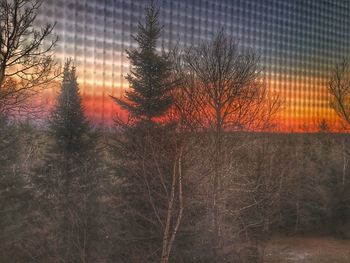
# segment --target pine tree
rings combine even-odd
[[[92,243],[97,241],[97,223],[96,219],[98,214],[98,155],[96,151],[96,139],[92,134],[90,126],[84,113],[78,86],[75,68],[69,59],[64,66],[63,79],[57,104],[51,115],[49,125],[51,138],[53,143],[47,154],[47,159],[35,179],[35,183],[40,191],[39,199],[41,203],[40,209],[50,223],[51,232],[57,236],[46,237],[54,243],[47,250],[56,257],[62,257],[65,262],[95,262],[96,246]]]
[[[159,10],[152,5],[146,9],[146,15],[145,24],[139,23],[137,36],[133,37],[138,44],[138,49],[134,49],[127,52],[132,67],[131,72],[126,78],[129,82],[130,88],[126,93],[124,98],[117,98],[113,97],[117,104],[128,111],[132,116],[138,119],[152,120],[154,118],[164,115],[172,104],[172,97],[170,93],[176,83],[171,79],[172,65],[167,53],[158,54],[156,49],[157,41],[160,37],[162,28],[159,24]]]
[[[130,87],[123,99],[114,98],[117,104],[128,111],[135,121],[127,124],[118,122],[123,129],[123,136],[117,136],[115,153],[118,161],[116,174],[119,180],[118,191],[121,202],[117,214],[123,216],[118,220],[120,227],[118,235],[114,237],[118,242],[119,251],[115,249],[115,259],[119,262],[168,262],[173,246],[173,241],[177,231],[176,223],[181,221],[182,211],[182,202],[180,202],[178,186],[181,184],[177,170],[179,157],[179,140],[175,125],[171,120],[159,122],[156,118],[166,115],[172,105],[173,99],[171,93],[177,82],[172,77],[173,70],[169,54],[158,54],[156,47],[162,29],[159,24],[158,17],[159,10],[152,5],[146,9],[146,20],[144,25],[140,23],[138,33],[134,38],[138,44],[139,48],[127,52],[132,68],[131,73],[127,75]]]
[[[63,74],[63,78],[60,95],[58,100],[58,104],[52,113],[50,121],[50,129],[56,142],[57,149],[60,153],[73,154],[82,153],[90,143],[86,135],[90,132],[90,127],[85,115],[82,104],[77,80],[75,67],[71,65],[71,61],[68,60],[65,65]]]
[[[162,258],[162,262],[167,262],[170,253],[168,236],[176,222],[174,214],[180,210],[177,197],[172,208],[168,211],[170,194],[173,189],[171,185],[174,174],[174,161],[178,159],[176,144],[177,144],[176,127],[169,122],[159,122],[156,118],[164,116],[172,105],[173,99],[171,93],[177,82],[172,79],[172,65],[169,54],[157,53],[157,41],[160,36],[162,28],[159,24],[159,10],[152,5],[146,9],[146,18],[144,24],[139,23],[138,32],[134,38],[138,45],[138,49],[127,51],[131,66],[131,73],[125,78],[129,81],[130,87],[123,98],[114,98],[117,104],[127,111],[134,118],[135,122],[127,124],[119,122],[123,129],[123,136],[117,138],[115,151],[118,162],[116,174],[121,184],[118,190],[121,201],[120,210],[115,214],[124,215],[118,220],[120,227],[117,236],[114,237],[120,248],[114,249],[115,259],[119,262],[156,262]],[[169,227],[165,227],[168,218],[173,223]]]

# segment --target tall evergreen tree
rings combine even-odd
[[[123,215],[118,222],[120,223],[120,229],[117,236],[119,251],[114,251],[119,262],[168,262],[173,244],[172,234],[176,235],[177,230],[176,223],[181,221],[182,205],[177,195],[182,190],[177,190],[179,184],[178,179],[179,175],[175,163],[179,160],[178,148],[179,142],[174,125],[169,122],[158,122],[156,118],[164,116],[172,105],[172,97],[171,92],[177,83],[172,77],[172,63],[167,53],[158,54],[156,46],[162,28],[159,24],[159,10],[152,5],[146,9],[145,24],[139,23],[138,33],[134,38],[138,44],[138,48],[127,52],[132,67],[131,72],[126,77],[131,87],[123,98],[114,98],[117,104],[128,111],[135,121],[130,124],[119,122],[123,129],[123,136],[117,136],[115,150],[118,161],[117,170],[117,176],[121,184],[118,188],[122,202],[118,214]]]
[[[48,237],[54,244],[49,248],[53,257],[62,257],[65,262],[96,262],[95,244],[97,237],[98,193],[98,156],[96,152],[96,138],[92,135],[90,125],[85,117],[78,86],[75,68],[70,61],[66,61],[63,73],[63,79],[57,105],[51,115],[49,128],[53,144],[47,155],[47,159],[35,181],[40,191],[41,208],[51,225],[51,232],[57,236]]]
[[[84,113],[78,86],[75,67],[71,65],[71,61],[67,61],[64,68],[62,85],[57,105],[52,114],[50,121],[50,129],[56,141],[56,146],[58,151],[63,154],[76,154],[84,152],[90,144],[87,134],[89,133],[90,127]]]
[[[130,88],[126,93],[124,98],[117,98],[113,97],[117,104],[128,111],[134,117],[141,119],[151,120],[156,117],[163,116],[172,104],[172,97],[170,93],[176,83],[171,79],[172,65],[169,57],[169,53],[165,53],[159,54],[156,49],[157,41],[160,37],[162,28],[159,24],[159,10],[152,5],[146,9],[146,15],[145,24],[139,23],[138,32],[134,39],[138,44],[138,48],[127,51],[128,57],[132,67],[131,72],[126,78],[129,82]]]

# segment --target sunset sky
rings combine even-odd
[[[335,114],[329,107],[329,97],[326,87],[335,63],[348,56],[350,49],[350,1],[344,0],[326,0],[322,1],[306,0],[265,0],[159,0],[155,2],[160,8],[160,18],[164,28],[162,37],[159,42],[159,48],[168,49],[175,46],[184,47],[197,44],[201,41],[209,40],[220,28],[224,28],[225,32],[239,39],[242,48],[252,48],[260,55],[265,78],[270,89],[278,92],[283,102],[283,109],[277,117],[280,130],[299,130],[308,125],[313,125],[323,117],[333,125],[336,119]],[[125,76],[129,70],[129,64],[124,50],[136,47],[131,35],[136,33],[138,21],[143,18],[143,12],[149,1],[139,0],[45,0],[38,18],[38,25],[56,22],[55,34],[60,38],[55,51],[56,58],[61,62],[70,57],[75,60],[83,99],[87,114],[95,124],[110,125],[117,110],[109,95],[120,96],[128,86]],[[51,105],[55,97],[55,91],[42,96]]]

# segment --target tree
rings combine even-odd
[[[6,261],[21,262],[31,260],[31,253],[34,249],[29,239],[33,233],[30,222],[30,204],[32,196],[27,186],[27,182],[20,166],[22,160],[21,156],[23,145],[25,142],[25,134],[19,130],[21,129],[13,124],[8,122],[4,117],[0,117],[0,206],[0,254],[1,260]]]
[[[90,127],[85,115],[81,100],[76,74],[75,67],[70,64],[72,63],[69,59],[65,64],[63,74],[63,78],[61,90],[56,108],[53,111],[50,120],[50,129],[57,143],[56,147],[59,152],[63,154],[68,155],[67,158],[72,157],[69,155],[79,154],[83,153],[90,145],[90,141],[87,140],[87,135],[90,130]]]
[[[185,166],[187,160],[181,135],[177,134],[175,126],[164,125],[155,127],[140,124],[133,126],[128,126],[116,141],[114,150],[116,154],[118,163],[116,173],[120,183],[118,187],[121,202],[118,214],[122,214],[120,230],[115,238],[119,245],[120,250],[117,258],[122,262],[127,262],[131,260],[135,262],[168,262],[171,256],[171,252],[174,247],[176,236],[179,230],[184,208],[183,180],[186,172]]]
[[[335,65],[331,78],[328,85],[328,90],[331,96],[331,107],[333,108],[340,118],[347,122],[347,124],[350,124],[350,66],[348,61],[344,59],[343,61]]]
[[[180,72],[184,81],[181,86],[176,92],[178,100],[174,102],[180,116],[195,127],[209,132],[210,141],[212,145],[210,153],[212,157],[210,164],[211,168],[211,183],[212,187],[211,206],[213,241],[213,248],[215,252],[220,246],[220,204],[222,200],[220,194],[222,181],[224,145],[225,131],[242,130],[264,130],[279,106],[279,102],[267,89],[260,74],[259,59],[253,51],[244,51],[239,48],[237,41],[220,31],[211,42],[204,42],[185,51],[179,67]]]
[[[34,25],[42,0],[1,0],[0,3],[0,114],[11,114],[18,113],[23,110],[29,110],[30,106],[27,102],[34,95],[44,88],[54,79],[59,75],[54,71],[55,65],[51,52],[57,39],[50,41],[54,25],[47,25],[40,29],[36,29]]]
[[[331,96],[331,106],[340,118],[348,125],[350,125],[350,65],[348,60],[344,59],[344,60],[337,64],[336,64],[331,76],[328,86],[328,90]],[[349,235],[348,232],[343,230],[348,228],[348,223],[350,216],[350,198],[349,194],[350,183],[347,177],[347,160],[349,156],[349,152],[345,146],[348,142],[348,136],[345,135],[342,141],[343,149],[343,168],[341,184],[337,193],[338,205],[337,214],[340,215],[339,225],[342,225],[344,229],[340,231],[343,232],[347,232],[346,235]]]
[[[185,107],[183,102],[178,102],[182,107],[178,109],[181,114],[182,112],[184,120],[190,118],[196,125],[206,129],[209,128],[216,131],[229,130],[237,130],[248,129],[259,130],[267,128],[271,119],[279,108],[280,102],[277,95],[269,91],[263,80],[261,68],[259,65],[259,58],[253,50],[245,50],[239,47],[238,42],[233,38],[226,35],[223,31],[219,31],[212,41],[208,42],[203,42],[196,46],[191,47],[185,51],[180,60],[181,65],[178,68],[178,74],[182,75],[183,82],[181,87],[177,92],[181,101],[186,100],[190,102],[191,108]]]
[[[129,81],[130,89],[126,91],[124,98],[113,97],[117,104],[128,111],[134,117],[138,119],[149,120],[159,117],[165,114],[172,104],[172,97],[170,91],[174,88],[175,82],[171,79],[172,71],[172,64],[169,58],[169,53],[158,54],[156,50],[157,41],[160,36],[162,27],[159,24],[159,10],[152,5],[146,9],[146,15],[145,24],[139,23],[138,32],[134,39],[138,44],[139,48],[127,51],[128,57],[132,66],[131,73],[125,78]]]
[[[152,262],[159,261],[163,263],[169,262],[181,221],[184,207],[183,200],[183,172],[184,147],[183,138],[177,132],[177,125],[168,120],[160,121],[156,118],[166,116],[172,104],[173,99],[171,93],[177,82],[173,77],[172,64],[169,53],[158,54],[156,47],[161,31],[158,18],[160,12],[152,4],[146,11],[145,25],[139,23],[138,33],[134,38],[138,45],[138,49],[128,51],[128,57],[131,63],[132,71],[127,76],[130,86],[124,98],[113,98],[119,106],[127,110],[134,121],[130,123],[117,122],[123,133],[117,138],[115,151],[118,159],[117,175],[121,182],[120,191],[122,200],[121,213],[125,216],[122,220],[123,231],[120,231],[123,246],[117,260],[140,262]]]
[[[41,202],[41,212],[50,222],[51,231],[55,236],[47,238],[54,242],[51,246],[53,257],[60,257],[66,262],[96,262],[96,255],[98,204],[98,155],[96,151],[96,139],[93,135],[89,124],[84,114],[84,110],[81,102],[75,69],[69,59],[64,66],[63,79],[57,104],[51,115],[49,128],[53,144],[47,155],[45,164],[34,179],[35,184],[39,190],[38,197]]]
[[[31,253],[34,249],[27,236],[33,232],[28,225],[30,212],[29,206],[31,195],[28,190],[28,183],[23,173],[20,169],[20,152],[23,147],[19,142],[23,137],[9,120],[12,115],[19,115],[24,111],[28,112],[31,108],[29,99],[43,89],[57,76],[57,72],[52,72],[55,66],[51,52],[57,40],[51,38],[54,25],[48,25],[41,28],[34,27],[41,0],[0,0],[0,7],[0,156],[0,172],[1,182],[0,189],[1,209],[0,224],[3,231],[1,251],[1,258],[5,261],[28,261],[33,259]]]
[[[9,121],[10,117],[31,109],[29,99],[43,89],[57,76],[57,72],[52,72],[55,66],[51,52],[57,39],[51,39],[53,24],[37,29],[34,25],[41,2],[40,0],[0,0],[0,7],[0,152],[2,157],[0,161],[0,174],[1,178],[0,193],[2,215],[0,220],[1,228],[5,227],[6,231],[1,231],[5,236],[6,242],[2,242],[1,251],[1,258],[6,261],[27,261],[32,259],[30,253],[32,247],[28,246],[25,235],[32,232],[24,222],[28,222],[30,197],[27,182],[19,168],[20,164],[19,154],[22,147],[18,142],[22,138],[15,127]]]

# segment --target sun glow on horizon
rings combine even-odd
[[[257,51],[260,56],[265,80],[270,90],[279,93],[284,109],[276,115],[276,130],[302,130],[307,126],[316,127],[314,123],[324,119],[331,126],[337,127],[339,119],[329,105],[329,96],[327,86],[334,63],[350,52],[350,35],[343,30],[343,24],[350,20],[343,11],[348,7],[333,1],[329,6],[311,1],[306,5],[291,1],[276,1],[266,2],[255,0],[249,0],[241,2],[208,0],[208,6],[204,4],[195,5],[191,2],[163,0],[159,2],[161,24],[165,26],[157,48],[169,50],[175,46],[186,47],[210,40],[219,27],[223,27],[225,32],[237,38],[242,48],[249,48]],[[114,117],[120,111],[109,95],[121,97],[129,85],[125,78],[130,68],[125,50],[136,47],[135,42],[132,37],[137,31],[137,22],[143,18],[147,1],[139,0],[127,1],[115,0],[113,5],[98,2],[73,0],[71,1],[44,1],[38,19],[38,26],[48,23],[57,23],[54,33],[60,38],[55,51],[56,58],[62,62],[67,58],[74,59],[77,69],[78,79],[87,116],[96,124],[111,125]],[[44,95],[42,99],[49,107],[54,104],[56,93],[51,91]],[[333,14],[337,14],[336,20]]]

